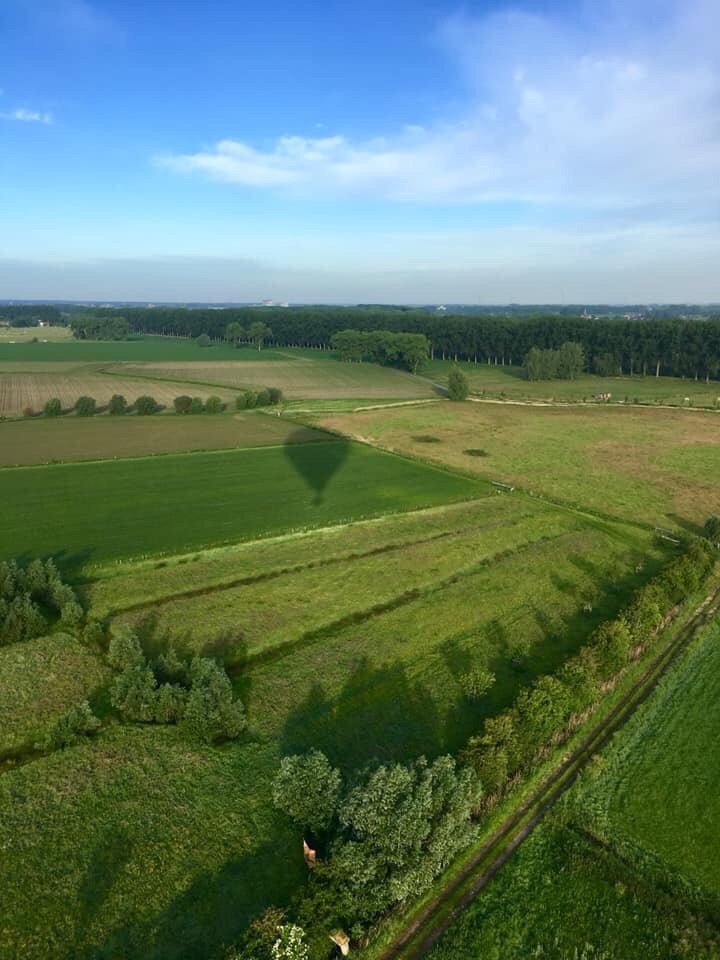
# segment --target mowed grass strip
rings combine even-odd
[[[61,633],[0,648],[0,756],[29,747],[58,719],[84,699],[91,699],[96,691],[106,680],[109,672],[96,656],[73,637]]]
[[[492,398],[548,402],[575,402],[592,401],[593,396],[603,393],[611,393],[611,403],[633,403],[666,404],[683,407],[692,404],[714,408],[720,405],[720,382],[667,377],[641,376],[601,376],[593,374],[582,374],[573,380],[528,381],[521,366],[506,366],[460,361],[458,365],[467,378],[472,392]],[[423,376],[446,384],[449,371],[454,364],[450,361],[435,360],[429,362],[422,371]]]
[[[65,960],[69,957],[141,957],[145,960],[169,960],[220,955],[220,945],[232,943],[249,921],[270,904],[283,905],[305,879],[307,871],[295,830],[272,809],[271,782],[280,758],[273,744],[233,743],[220,749],[196,747],[184,740],[175,728],[115,726],[92,740],[10,771],[0,777],[0,847],[3,852],[0,957],[28,960]]]
[[[319,354],[317,359],[287,353],[269,364],[257,359],[244,363],[240,358],[230,361],[194,363],[169,362],[134,365],[128,364],[114,369],[126,376],[145,376],[155,379],[168,379],[216,384],[237,389],[244,388],[258,389],[268,385],[280,387],[288,398],[360,398],[364,399],[421,398],[434,396],[432,387],[427,381],[396,369],[367,363],[349,363]]]
[[[53,555],[68,566],[183,551],[233,541],[248,540],[287,531],[335,524],[390,512],[408,510],[486,495],[488,487],[482,483],[342,440],[317,443],[289,443],[283,446],[226,452],[173,455],[152,458],[15,468],[0,471],[0,497],[8,507],[0,535],[0,557]]]
[[[30,465],[60,461],[98,460],[200,450],[262,446],[327,439],[327,435],[316,430],[300,428],[279,418],[251,412],[221,415],[163,416],[145,417],[131,416],[81,418],[73,417],[26,419],[0,424],[0,466]]]
[[[720,513],[720,416],[710,413],[632,408],[581,407],[548,409],[476,403],[454,404],[448,401],[443,403],[317,417],[317,422],[344,433],[483,476],[521,485],[527,490],[602,512],[661,526],[701,525],[709,514]],[[473,457],[467,450],[481,449],[487,456]],[[437,443],[422,442],[425,436],[436,437]]]
[[[169,558],[161,561],[141,561],[134,564],[113,565],[95,570],[95,580],[83,587],[83,598],[92,615],[97,617],[141,605],[147,606],[179,596],[231,586],[238,581],[275,577],[363,555],[421,542],[466,528],[482,529],[519,521],[522,517],[535,515],[537,506],[526,501],[521,505],[515,500],[504,497],[486,497],[480,500],[448,504],[403,514],[393,514],[338,526],[269,538],[261,541],[237,544]]]
[[[214,647],[214,640],[225,635],[220,651],[227,662],[239,661],[289,649],[317,631],[352,617],[370,616],[380,606],[401,601],[493,558],[543,538],[556,538],[582,526],[577,517],[540,505],[519,501],[514,514],[480,526],[468,522],[466,528],[428,536],[419,542],[400,544],[394,549],[326,564],[320,569],[314,566],[259,582],[182,597],[177,595],[152,608],[159,632],[179,637],[181,649],[197,652]],[[119,619],[132,622],[149,614],[147,609]],[[286,544],[288,559],[292,558],[292,544]]]
[[[720,840],[717,827],[720,820],[720,769],[717,762],[717,747],[720,731],[720,621],[715,621],[661,684],[658,690],[622,731],[604,756],[600,775],[587,789],[585,800],[586,816],[593,829],[612,847],[619,844],[621,850],[627,841],[642,859],[642,852],[714,895],[720,894]]]

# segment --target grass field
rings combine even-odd
[[[287,351],[269,364],[254,358],[253,362],[223,361],[183,363],[179,362],[150,363],[141,365],[124,364],[122,371],[125,376],[142,375],[157,379],[169,378],[181,381],[199,381],[236,388],[261,388],[266,385],[279,386],[288,398],[343,398],[382,399],[428,397],[433,396],[432,386],[423,380],[398,370],[373,364],[344,363],[319,352],[313,357]]]
[[[42,344],[67,342],[72,340],[72,333],[69,327],[58,326],[42,327],[10,327],[0,326],[0,346],[27,343],[36,339]]]
[[[720,512],[720,484],[716,483],[720,464],[720,418],[713,413],[596,407],[549,409],[474,403],[443,403],[334,415],[317,415],[318,423],[346,434],[490,478],[521,485],[527,490],[626,518],[664,526],[701,524],[708,515]],[[482,452],[481,456],[468,455],[467,450]]]
[[[0,757],[31,746],[53,722],[84,699],[91,699],[96,691],[107,679],[108,669],[74,637],[59,634],[0,648]]]
[[[0,472],[0,500],[14,506],[0,532],[0,556],[52,554],[72,566],[151,554],[174,553],[225,542],[256,538],[293,529],[329,525],[370,516],[485,495],[487,485],[345,441],[332,440],[324,443],[290,443],[277,447],[87,463],[10,468]]]
[[[4,337],[0,342],[0,362],[70,362],[77,363],[126,361],[131,362],[158,361],[171,361],[250,360],[261,359],[265,361],[281,358],[282,354],[269,349],[259,351],[250,346],[235,348],[223,343],[215,343],[208,347],[200,347],[193,339],[153,336],[140,336],[136,339],[112,342],[76,340],[68,336],[57,337],[53,334],[48,336],[48,342],[31,343],[29,337]],[[33,334],[40,341],[45,330],[37,331]],[[9,339],[15,339],[16,343],[10,343]]]
[[[545,960],[716,960],[720,954],[720,939],[712,926],[693,917],[682,903],[645,886],[638,878],[611,857],[601,855],[573,833],[553,825],[541,826],[522,846],[494,880],[464,911],[429,954],[429,960],[528,960],[535,957]]]
[[[517,366],[499,366],[460,361],[458,365],[468,379],[472,393],[511,400],[537,400],[547,402],[592,401],[593,395],[610,392],[612,403],[631,403],[666,404],[683,407],[694,406],[720,407],[720,382],[665,377],[643,376],[626,376],[604,377],[585,373],[575,380],[529,381],[525,379],[524,368]],[[422,371],[423,376],[441,383],[446,383],[451,361],[433,360]]]
[[[75,417],[24,419],[0,424],[0,466],[29,465],[65,461],[110,459],[179,452],[274,445],[327,439],[327,435],[310,429],[302,429],[279,418],[249,411],[227,415],[211,415],[138,417],[134,416],[82,418]]]
[[[637,860],[641,868],[646,858],[716,897],[720,894],[720,843],[717,826],[720,821],[720,771],[715,760],[720,729],[720,621],[716,621],[664,681],[660,689],[618,736],[604,756],[601,771],[594,782],[587,782],[579,816],[604,842]]]

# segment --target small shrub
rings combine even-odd
[[[34,416],[34,410],[32,406],[27,406],[23,408],[22,415],[26,418],[30,418]]]
[[[87,417],[95,415],[97,411],[97,404],[95,399],[89,396],[85,396],[83,395],[76,401],[74,409],[78,416]]]
[[[47,400],[44,406],[43,410],[45,417],[56,417],[62,415],[62,407],[59,398],[52,398]]]
[[[270,393],[267,388],[263,388],[257,393],[256,398],[256,407],[262,407],[270,405]]]
[[[224,404],[221,398],[215,395],[211,395],[207,400],[205,404],[205,412],[209,414],[221,413],[224,408]]]
[[[36,745],[36,749],[47,750],[61,749],[75,744],[85,737],[94,734],[101,725],[100,721],[93,713],[88,701],[84,700],[78,705],[57,721],[41,740]]]
[[[474,457],[485,457],[490,456],[485,449],[479,448],[468,448],[463,451],[463,453],[469,456]]]
[[[281,403],[283,398],[283,394],[281,389],[276,387],[267,388],[270,399],[270,404],[275,406]]]
[[[235,406],[236,410],[243,410],[247,408],[247,398],[244,392],[236,396],[235,401]]]
[[[415,442],[427,444],[432,444],[441,442],[440,438],[432,435],[417,435],[412,437]]]
[[[193,415],[202,413],[204,410],[204,405],[202,399],[199,397],[193,397],[190,404],[189,410],[189,414]]]
[[[198,335],[195,342],[198,346],[203,347],[211,347],[211,340],[209,336],[205,333]]]
[[[173,400],[175,412],[178,414],[184,415],[189,413],[192,402],[192,398],[187,395],[180,395]]]
[[[137,398],[135,405],[138,415],[152,415],[158,412],[160,406],[153,396],[144,395]]]
[[[246,406],[249,410],[256,406],[256,393],[253,391],[247,390],[249,391],[245,391]]]
[[[460,681],[465,697],[470,700],[477,700],[483,697],[492,687],[496,683],[496,678],[495,674],[485,668],[474,668],[461,677]]]
[[[448,377],[448,398],[454,401],[461,401],[467,398],[469,391],[469,386],[467,378],[456,364],[450,370]]]

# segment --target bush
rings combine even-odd
[[[182,395],[174,398],[174,406],[176,414],[188,414],[192,403],[192,398],[187,395]]]
[[[74,407],[75,411],[78,416],[87,417],[95,415],[97,408],[96,400],[94,398],[87,396],[80,396],[76,402]]]
[[[275,406],[280,404],[283,398],[283,394],[281,389],[276,387],[269,387],[267,389],[270,399],[270,404]]]
[[[275,805],[292,819],[303,829],[318,832],[326,830],[335,816],[341,788],[341,777],[339,771],[331,766],[325,754],[317,750],[312,750],[303,755],[287,756],[282,759],[280,767],[273,783],[273,800]]]
[[[193,397],[189,409],[189,413],[192,415],[203,413],[204,409],[204,405],[202,399],[198,397]]]
[[[257,393],[256,398],[256,407],[262,407],[270,405],[271,400],[270,397],[270,393],[267,388],[263,388]]]
[[[224,405],[222,399],[212,394],[207,400],[205,404],[205,412],[211,414],[221,413],[224,408]]]
[[[235,406],[236,410],[243,410],[247,408],[247,398],[244,392],[240,394],[236,395],[235,402]]]
[[[62,749],[77,743],[87,736],[94,734],[101,727],[101,722],[93,713],[88,701],[84,700],[58,721],[36,745],[36,749],[47,750]]]
[[[713,515],[706,520],[703,529],[703,534],[708,540],[716,545],[720,544],[720,516]]]
[[[160,406],[153,396],[144,395],[137,398],[135,405],[136,410],[139,415],[152,415],[158,412]]]
[[[215,661],[208,658],[194,657],[190,669],[192,686],[188,697],[182,724],[184,728],[193,738],[206,743],[237,737],[247,726],[242,702],[233,699],[232,687],[226,673]]]
[[[198,346],[203,347],[211,347],[211,339],[207,334],[203,333],[198,336],[195,341]]]
[[[495,674],[484,668],[475,668],[461,677],[460,683],[466,698],[470,700],[477,700],[483,697],[492,687],[495,683],[496,679]]]
[[[0,563],[0,645],[31,639],[46,632],[49,625],[44,612],[49,610],[59,615],[63,625],[75,626],[82,619],[82,610],[72,589],[62,581],[52,561],[33,560],[25,569],[12,560]]]
[[[127,668],[144,664],[145,660],[138,637],[128,629],[119,629],[111,635],[108,651],[108,661],[115,670],[123,670]]]
[[[109,414],[115,416],[125,414],[128,406],[126,398],[122,395],[114,394],[109,401],[108,410]]]
[[[157,684],[152,671],[148,665],[127,666],[112,682],[110,689],[110,699],[112,706],[120,712],[125,719],[133,721],[151,722],[155,719],[156,705],[156,688]]]
[[[246,402],[246,406],[249,410],[256,406],[256,392],[248,390],[244,394]]]
[[[32,406],[27,406],[23,408],[22,413],[23,417],[30,418],[34,416],[34,410]]]
[[[56,417],[62,415],[62,407],[59,398],[52,398],[47,400],[44,406],[43,410],[45,417]]]
[[[448,381],[448,398],[454,401],[461,401],[467,398],[469,391],[469,385],[466,377],[459,367],[453,366],[449,372]]]

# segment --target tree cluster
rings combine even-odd
[[[263,320],[255,320],[244,326],[237,321],[233,321],[227,324],[225,328],[224,335],[226,341],[237,347],[242,343],[251,343],[260,351],[263,347],[266,341],[272,338],[273,334],[272,330]]]
[[[207,743],[235,738],[246,728],[246,720],[242,703],[234,698],[231,683],[224,669],[214,659],[196,656],[188,661],[179,657],[172,646],[151,661],[146,654],[137,635],[129,630],[117,630],[111,637],[108,652],[108,661],[117,672],[110,686],[110,703],[128,721],[150,723],[179,724],[192,739]]]
[[[94,714],[87,700],[83,700],[51,726],[47,732],[35,745],[36,749],[47,751],[62,749],[76,744],[87,737],[97,732],[101,725],[100,721]]]
[[[330,346],[342,361],[371,361],[382,365],[397,366],[416,374],[429,355],[429,342],[424,334],[378,330],[367,331],[354,329],[347,329],[334,333],[330,338]]]
[[[207,398],[205,402],[199,397],[191,397],[187,395],[182,395],[175,398],[174,403],[175,412],[181,415],[193,415],[203,413],[215,414],[223,411],[225,405],[220,397],[213,395]]]
[[[282,389],[275,387],[266,387],[258,391],[246,390],[236,396],[235,404],[236,410],[249,409],[267,406],[277,406],[282,402],[283,396]]]
[[[610,359],[616,372],[717,378],[720,373],[720,316],[707,319],[667,316],[667,311],[653,311],[653,316],[639,319],[585,317],[560,311],[536,313],[496,310],[494,314],[460,313],[375,307],[331,307],[312,306],[284,308],[230,308],[222,310],[175,307],[122,309],[132,331],[195,337],[204,332],[214,339],[223,339],[230,324],[237,323],[244,332],[255,322],[272,328],[272,342],[281,345],[328,348],[333,335],[344,330],[405,332],[425,335],[430,344],[431,356],[507,364],[520,363],[532,347],[557,350],[568,340],[582,345],[588,368],[596,371],[599,358]],[[118,316],[114,308],[94,309],[97,317]]]
[[[485,721],[482,733],[471,738],[463,754],[464,760],[472,764],[489,794],[501,793],[513,776],[528,769],[541,749],[552,739],[562,735],[577,717],[597,702],[603,690],[627,665],[630,659],[640,653],[663,626],[669,610],[698,588],[708,575],[714,564],[713,551],[708,541],[693,541],[682,555],[667,564],[659,574],[634,594],[629,605],[617,619],[603,623],[583,648],[563,665],[556,675],[543,675],[520,694],[511,708]]]
[[[61,312],[57,307],[43,304],[2,304],[0,308],[0,319],[9,322],[10,327],[36,327],[42,321],[51,325],[62,325],[63,319]]]
[[[83,315],[73,316],[70,321],[70,326],[74,336],[77,339],[103,341],[118,341],[130,339],[131,329],[127,319],[114,312],[106,312],[99,316],[87,316]]]
[[[528,380],[535,381],[540,380],[563,379],[574,380],[583,371],[585,360],[582,344],[568,340],[557,349],[543,349],[534,347],[529,350],[525,359],[525,367]]]
[[[144,395],[136,399],[135,403],[131,405],[123,395],[115,394],[109,400],[107,409],[108,413],[113,416],[125,415],[133,406],[138,415],[151,415],[159,412],[162,408],[161,404],[151,396]],[[77,416],[88,417],[95,415],[102,411],[95,398],[84,395],[78,398],[74,405],[73,409]],[[44,405],[43,412],[44,416],[50,418],[61,416],[63,411],[60,399],[55,397],[47,400]],[[208,402],[212,400],[211,409],[206,412],[218,412],[223,409],[222,401],[217,397],[211,397]],[[193,403],[196,399],[201,409],[188,412],[202,412],[204,408],[202,401],[197,398],[192,398]],[[185,398],[176,398],[176,407],[177,411],[177,401]]]
[[[75,628],[82,619],[82,609],[72,588],[63,582],[53,561],[36,559],[24,567],[13,560],[0,563],[0,646],[31,639],[47,632],[53,620],[58,618],[61,625],[68,628]]]

